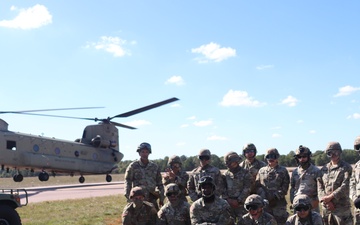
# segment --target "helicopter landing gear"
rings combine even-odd
[[[111,182],[112,180],[112,176],[108,174],[106,176],[106,180],[107,182]]]
[[[41,172],[38,176],[39,180],[43,182],[44,181],[48,181],[49,177],[49,174],[46,172],[45,171]]]
[[[23,181],[23,175],[21,174],[16,174],[13,176],[13,180],[16,182],[20,182]]]
[[[82,176],[79,177],[79,182],[82,183],[86,182],[85,181],[85,178]]]

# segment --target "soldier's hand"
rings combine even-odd
[[[332,194],[322,197],[322,199],[321,200],[326,203],[330,202],[333,198],[333,195]]]
[[[335,210],[335,204],[334,206],[333,202],[329,201],[331,202],[326,203],[326,208],[331,211]]]
[[[232,208],[238,208],[239,206],[239,204],[237,200],[233,199],[227,199],[227,201]]]

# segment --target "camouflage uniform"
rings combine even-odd
[[[222,191],[224,185],[221,173],[219,169],[209,164],[208,164],[203,167],[199,166],[193,170],[191,171],[187,185],[188,191],[189,196],[193,202],[200,198],[201,196],[201,191],[198,187],[199,181],[200,178],[204,176],[211,176],[214,180],[217,188],[215,192],[216,195],[219,196],[221,195],[221,189]],[[205,155],[210,155],[210,151],[206,149],[202,150],[201,150],[199,155],[200,157],[203,151],[207,154]]]
[[[174,183],[178,185],[181,191],[181,198],[185,201],[187,201],[186,194],[187,196],[187,188],[186,190],[188,179],[189,181],[189,176],[187,172],[185,171],[181,171],[181,170],[175,175],[177,176],[173,179],[168,175],[163,176],[163,185],[166,186],[167,184]],[[174,160],[170,160],[173,158],[169,158],[169,165],[170,167],[173,162],[179,163],[180,165],[182,164],[180,158],[181,157],[176,156]]]
[[[269,207],[265,208],[267,212],[274,216],[278,224],[285,224],[287,217],[288,219],[287,207],[287,203],[285,197],[288,191],[290,180],[289,174],[286,168],[282,166],[278,165],[272,167],[268,166],[260,168],[259,172],[258,172],[255,185],[260,196],[269,201]],[[274,154],[275,151],[278,158],[280,156],[276,148],[267,150],[266,158],[269,155]]]
[[[322,211],[322,215],[324,224],[341,224],[352,225],[353,221],[351,211],[351,205],[349,195],[349,184],[350,178],[352,174],[352,168],[349,164],[344,161],[340,159],[340,160],[334,167],[331,162],[323,166],[321,170],[322,174],[322,179],[318,179],[318,194],[320,199],[325,196],[331,195],[331,194],[335,197],[330,201],[334,204],[335,208],[333,211],[328,210],[323,204]],[[337,142],[330,142],[328,146],[327,151],[332,150],[333,146],[340,146]],[[340,152],[342,151],[340,147]]]
[[[293,203],[295,213],[296,214],[289,217],[286,222],[286,225],[323,225],[323,221],[321,216],[319,213],[312,210],[312,201],[310,197],[305,194],[298,194],[294,199]],[[305,210],[305,206],[309,208],[303,213],[302,211],[297,213],[295,209],[298,207],[303,207],[303,210]],[[300,218],[302,212],[302,217],[306,217],[304,218]],[[305,214],[308,213],[307,215]]]
[[[257,210],[261,209],[261,214],[258,219],[255,220],[252,216],[250,212],[244,215],[242,221],[238,221],[237,225],[277,225],[277,223],[274,217],[270,214],[264,211],[264,207],[266,206],[262,197],[258,195],[254,194],[252,194],[246,198],[245,205],[245,206],[254,205],[258,206],[260,208]]]
[[[154,206],[154,205],[149,202],[143,200],[145,196],[144,190],[140,187],[135,187],[131,189],[129,196],[132,202],[128,203],[124,208],[122,215],[122,224],[125,225],[156,225],[157,221],[157,212]]]
[[[252,178],[252,184],[250,192],[250,194],[254,194],[256,193],[255,184],[256,177],[259,170],[261,168],[266,166],[266,163],[255,158],[254,159],[253,163],[246,159],[240,163],[240,166],[246,170],[251,174]],[[256,148],[254,144],[250,143],[248,144],[246,144],[243,148],[243,154],[245,157],[245,151],[249,149],[251,150],[255,150],[255,153],[254,158],[256,154]]]
[[[205,203],[203,198],[201,198],[197,200],[191,205],[190,210],[191,225],[209,224],[224,225],[228,225],[233,224],[233,222],[230,215],[230,206],[227,202],[226,200],[222,199],[217,196],[215,196],[215,198],[214,202],[210,203]]]
[[[252,178],[249,172],[240,166],[239,166],[233,170],[229,169],[224,172],[224,177],[225,189],[223,189],[222,198],[226,200],[231,199],[237,200],[239,206],[236,208],[231,207],[233,217],[241,220],[242,216],[247,213],[244,208],[244,203],[246,198],[250,193],[250,189],[252,185]],[[224,159],[226,164],[227,164],[230,157],[235,159],[237,163],[240,161],[240,157],[234,152],[230,152],[225,155]]]
[[[299,166],[293,170],[290,183],[290,200],[292,204],[294,199],[297,195],[304,194],[310,197],[312,205],[313,210],[319,212],[319,206],[318,208],[319,201],[317,191],[317,179],[322,176],[320,169],[311,163],[311,153],[310,149],[304,146],[300,145],[298,149],[295,152],[294,158],[295,158]],[[303,156],[307,156],[307,161],[301,161],[297,158]]]
[[[354,215],[355,223],[356,225],[360,225],[360,209],[356,207],[360,198],[360,159],[355,165],[354,170],[351,177],[350,182],[350,197],[353,202],[356,203],[354,209]],[[358,136],[355,140],[354,144],[354,148],[359,154],[360,148],[360,136]]]
[[[161,208],[158,212],[158,216],[159,220],[158,225],[191,225],[189,212],[190,206],[189,202],[181,201],[178,205],[174,206],[172,206],[169,201],[163,206]]]
[[[162,179],[158,165],[153,162],[149,161],[147,165],[143,164],[140,160],[136,160],[129,165],[126,170],[125,175],[125,197],[129,200],[129,194],[132,187],[136,186],[140,186],[147,191],[145,191],[145,200],[153,203],[157,208],[157,203],[156,201],[159,196],[161,202],[164,200],[164,188],[162,183]],[[160,192],[158,194],[156,191],[156,186]]]

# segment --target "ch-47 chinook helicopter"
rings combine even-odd
[[[106,174],[106,181],[111,182],[112,178],[110,173],[117,168],[117,164],[122,160],[123,154],[119,151],[118,134],[118,130],[115,126],[131,129],[136,129],[136,128],[112,121],[114,118],[127,117],[173,102],[179,100],[176,98],[171,98],[166,100],[111,117],[103,119],[93,118],[86,118],[41,114],[36,112],[60,110],[79,109],[85,109],[83,108],[52,109],[19,111],[0,111],[0,114],[10,113],[67,118],[89,120],[93,120],[100,123],[93,125],[86,126],[83,132],[82,138],[74,141],[69,141],[9,131],[8,125],[4,120],[0,119],[0,161],[1,169],[9,171],[9,168],[15,168],[18,173],[12,177],[15,182],[20,182],[24,179],[19,169],[26,169],[32,171],[39,169],[42,171],[38,177],[40,181],[47,181],[49,177],[48,171],[54,176],[58,173],[67,173],[71,175],[80,174],[79,182],[82,183],[86,180],[83,175],[90,174]],[[96,107],[86,107],[90,109]]]

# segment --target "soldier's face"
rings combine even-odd
[[[200,161],[200,164],[202,167],[209,164],[210,162],[210,157],[208,156],[201,156],[199,157]]]
[[[136,207],[138,207],[142,205],[144,200],[144,196],[135,196],[131,198],[131,199],[134,203]]]
[[[181,165],[178,163],[174,163],[171,165],[171,169],[174,170],[172,171],[176,173],[177,172],[181,170]]]
[[[248,159],[253,159],[255,156],[255,150],[245,150],[245,157]]]
[[[171,193],[167,193],[166,195],[168,199],[170,202],[171,203],[176,203],[176,202],[178,198],[178,197],[177,193],[173,192],[169,192]]]
[[[233,162],[227,163],[226,166],[230,169],[234,169],[238,167],[240,165],[235,161]]]
[[[298,159],[300,163],[306,163],[308,160],[308,156],[306,155],[297,155],[297,159]]]
[[[213,186],[210,184],[203,184],[201,188],[202,193],[206,196],[210,196],[212,193]]]
[[[297,216],[303,219],[307,217],[308,217],[308,216],[310,212],[310,208],[307,206],[299,206],[295,208],[295,209]]]
[[[147,160],[150,153],[149,150],[145,149],[141,149],[139,152],[139,154],[141,158],[142,159],[146,159]]]

